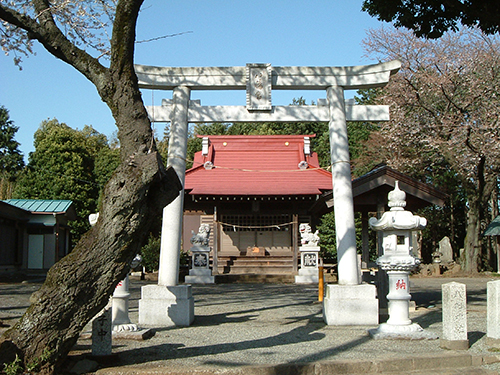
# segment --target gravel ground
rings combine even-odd
[[[195,322],[189,327],[156,329],[155,337],[145,341],[113,340],[114,359],[107,365],[111,368],[122,367],[175,369],[200,368],[231,368],[249,365],[297,363],[351,359],[356,360],[363,359],[398,358],[434,354],[446,356],[451,352],[440,348],[439,340],[372,340],[366,331],[374,326],[342,327],[324,325],[316,288],[312,286],[301,286],[290,284],[218,284],[214,285],[193,285],[195,303]],[[416,310],[410,314],[411,319],[426,330],[440,336],[442,327],[441,306],[441,283],[453,281],[467,284],[468,308],[468,327],[470,346],[468,353],[482,355],[495,355],[486,343],[486,282],[492,279],[487,277],[450,279],[442,278],[411,278],[410,293],[417,306]],[[0,284],[0,320],[8,324],[14,323],[27,307],[30,294],[37,289],[39,284]],[[135,323],[138,319],[138,304],[141,286],[152,282],[131,280],[130,318]],[[72,354],[75,359],[90,353],[90,340],[80,339]],[[500,372],[500,363],[482,367]]]

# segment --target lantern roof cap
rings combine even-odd
[[[404,210],[406,203],[406,193],[399,189],[398,181],[396,181],[394,190],[388,193],[390,211],[384,213],[379,221],[373,217],[369,219],[369,224],[372,229],[377,231],[400,230],[414,230],[423,229],[427,223],[426,219],[422,217],[414,215],[412,212]]]

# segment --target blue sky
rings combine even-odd
[[[341,0],[308,2],[292,0],[283,1],[255,0],[251,2],[219,0],[196,1],[192,0],[145,0],[138,23],[137,40],[141,40],[186,32],[182,35],[137,45],[135,62],[139,64],[162,66],[243,66],[247,63],[270,63],[274,66],[344,66],[369,64],[378,62],[363,57],[361,42],[365,37],[367,29],[381,27],[380,22],[361,11],[362,0],[350,1]],[[84,125],[92,125],[96,130],[109,136],[116,130],[113,119],[106,105],[100,100],[93,85],[71,67],[49,55],[40,46],[36,46],[36,55],[24,59],[22,71],[15,67],[10,56],[0,56],[0,104],[9,110],[11,119],[19,128],[16,138],[25,157],[33,150],[33,134],[43,120],[55,118],[74,128],[82,129]],[[204,105],[245,105],[245,95],[243,91],[226,91],[222,92],[192,92],[191,99],[201,99]],[[325,95],[322,91],[310,92],[287,92],[273,93],[273,104],[289,104],[294,97],[304,96],[308,103]],[[154,104],[159,105],[162,98],[170,98],[172,92],[143,90],[143,98],[146,105]],[[163,134],[164,124],[154,124],[159,137]]]

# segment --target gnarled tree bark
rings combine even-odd
[[[128,271],[130,262],[139,251],[148,234],[153,220],[159,216],[163,207],[173,200],[179,193],[181,185],[175,171],[165,169],[157,152],[150,123],[142,100],[133,66],[133,59],[136,21],[142,0],[120,0],[117,6],[113,30],[110,67],[106,68],[95,59],[69,41],[59,29],[53,19],[49,1],[32,0],[38,16],[34,19],[0,4],[0,18],[25,30],[51,53],[74,67],[95,85],[100,96],[111,110],[119,130],[121,164],[106,186],[98,223],[84,235],[73,251],[51,268],[41,289],[32,296],[31,305],[20,321],[0,339],[0,363],[12,362],[16,352],[26,365],[40,362],[40,358],[44,358],[40,371],[48,374],[56,372],[77,340],[82,329],[107,303],[117,283],[124,278]]]

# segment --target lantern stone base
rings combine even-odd
[[[189,326],[194,320],[194,300],[190,285],[167,286],[157,285],[148,285],[141,288],[141,300],[139,300],[139,325],[144,326],[168,327],[169,326]]]
[[[426,339],[436,339],[439,337],[433,333],[428,332],[423,330],[421,326],[416,323],[405,325],[396,325],[385,323],[381,323],[377,329],[373,329],[368,331],[370,335],[373,339],[407,339],[411,340]]]
[[[323,319],[327,325],[347,326],[350,325],[374,325],[378,324],[378,301],[376,297],[376,289],[375,285],[368,284],[350,285],[332,285],[330,284],[326,286],[326,295],[323,302]]]

